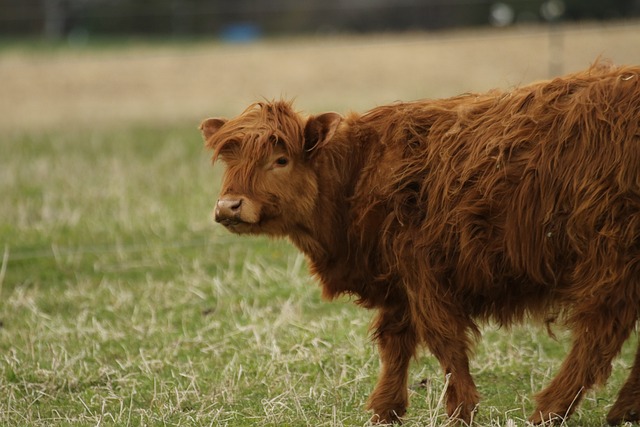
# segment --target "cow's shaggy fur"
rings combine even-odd
[[[532,423],[570,415],[587,389],[608,379],[612,362],[640,316],[640,67],[619,67],[597,64],[582,72],[506,91],[380,106],[364,114],[302,116],[286,101],[256,103],[235,119],[207,119],[200,125],[208,146],[228,165],[215,216],[233,232],[286,236],[307,255],[311,270],[320,280],[325,298],[351,293],[362,306],[379,310],[373,326],[383,370],[368,403],[378,421],[396,421],[406,411],[408,366],[419,345],[426,345],[449,376],[446,403],[448,413],[469,423],[480,398],[468,369],[471,346],[479,334],[477,323],[491,319],[504,326],[530,318],[544,322],[554,318],[572,330],[573,345],[553,382],[536,396],[537,407],[531,417]],[[613,424],[640,418],[640,350],[628,378],[607,418]]]

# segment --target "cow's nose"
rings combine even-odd
[[[215,221],[220,222],[226,220],[238,218],[241,210],[242,202],[242,198],[228,197],[221,197],[217,202],[215,212]]]

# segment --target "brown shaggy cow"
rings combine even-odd
[[[537,406],[530,419],[534,423],[569,416],[587,389],[608,379],[612,361],[635,326],[640,310],[640,67],[616,67],[599,63],[582,72],[506,91],[380,106],[364,114],[302,116],[286,101],[255,103],[234,119],[207,119],[200,125],[207,145],[227,165],[214,219],[233,232],[287,236],[307,257],[312,272],[322,282],[323,296],[330,300],[342,294],[354,295],[361,306],[379,310],[373,328],[382,363],[381,375],[368,403],[378,422],[396,421],[406,413],[408,368],[418,346],[426,345],[449,377],[446,405],[449,414],[469,423],[480,398],[469,370],[470,348],[479,335],[478,322],[492,320],[503,326],[529,318],[536,320],[556,319],[572,330],[573,346],[553,381],[536,396]],[[640,350],[629,376],[606,419],[611,424],[640,419]]]

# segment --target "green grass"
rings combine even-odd
[[[134,128],[96,132],[88,131],[8,135],[0,140],[0,425],[95,425],[366,426],[369,415],[363,408],[380,368],[376,352],[367,335],[371,314],[346,300],[330,303],[321,301],[319,287],[308,274],[304,260],[287,242],[230,236],[210,221],[221,171],[211,167],[193,123],[183,128]],[[551,379],[568,347],[566,334],[554,342],[542,328],[523,327],[504,332],[488,325],[471,367],[483,397],[477,425],[521,425],[533,407],[531,395]],[[444,384],[437,362],[426,353],[412,365],[411,382],[429,377],[429,387],[413,390],[406,425],[443,425],[447,420],[439,402]],[[589,394],[569,425],[601,425],[633,358],[635,337],[617,362],[609,385]]]

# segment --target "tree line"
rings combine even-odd
[[[263,35],[282,35],[306,33],[365,32],[416,30],[431,30],[454,27],[489,25],[508,25],[520,22],[541,21],[550,19],[543,11],[550,5],[559,13],[557,18],[566,20],[589,19],[607,19],[640,16],[640,0],[274,0],[266,1],[244,0],[0,0],[0,35],[40,35],[54,39],[79,33],[95,35],[127,35],[190,36],[257,37]]]

